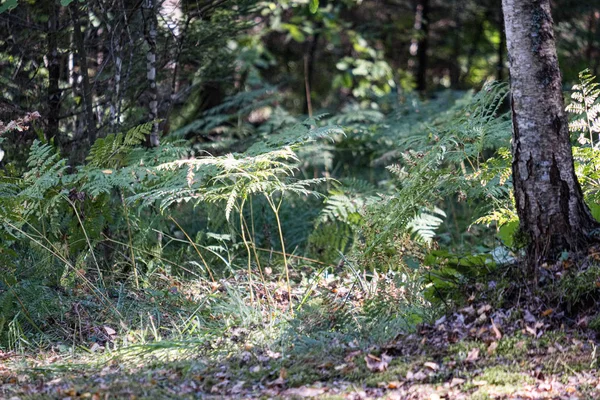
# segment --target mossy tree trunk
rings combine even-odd
[[[510,68],[512,103],[513,137],[513,176],[516,207],[521,223],[521,230],[529,240],[528,257],[532,271],[546,260],[554,258],[563,250],[574,251],[581,250],[589,243],[588,233],[598,226],[584,202],[582,191],[575,174],[561,83],[561,75],[557,58],[550,6],[550,0],[503,0],[503,10]]]

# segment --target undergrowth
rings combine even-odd
[[[159,149],[143,146],[153,121],[95,141],[84,166],[72,168],[50,143],[34,141],[24,170],[16,165],[4,169],[0,181],[1,238],[0,251],[0,346],[20,351],[62,343],[69,348],[114,350],[161,341],[212,340],[221,336],[281,345],[282,351],[319,351],[337,343],[365,348],[388,341],[400,332],[409,332],[465,298],[460,288],[486,279],[520,256],[520,242],[513,239],[518,225],[512,204],[509,143],[510,137],[506,84],[494,83],[475,93],[448,92],[426,102],[408,94],[385,98],[369,108],[351,104],[336,115],[297,120],[277,106],[270,88],[239,94],[163,140]],[[596,212],[596,148],[575,148],[577,166],[588,201]],[[270,118],[257,126],[244,122],[251,112],[271,107]],[[583,75],[582,90],[593,82]],[[205,135],[218,138],[210,143],[200,140]]]

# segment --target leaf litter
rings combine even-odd
[[[331,354],[319,353],[298,355],[248,343],[249,330],[233,328],[224,336],[207,343],[181,346],[186,351],[161,354],[158,350],[145,350],[125,356],[117,351],[112,357],[107,349],[120,335],[113,325],[103,324],[96,331],[103,336],[102,348],[95,348],[87,359],[57,348],[38,354],[20,354],[0,351],[0,397],[12,400],[31,398],[89,399],[122,398],[261,398],[440,399],[496,398],[501,399],[569,399],[600,398],[600,375],[597,370],[598,342],[593,332],[585,331],[590,319],[587,315],[579,316],[569,326],[560,312],[538,299],[514,307],[500,308],[471,296],[467,306],[442,316],[430,324],[422,324],[412,333],[401,332],[390,342],[366,348],[354,340],[332,343]],[[226,343],[237,345],[225,348]]]

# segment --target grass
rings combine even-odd
[[[587,333],[551,324],[551,317],[536,316],[542,322],[541,335],[534,337],[528,330],[524,310],[505,310],[485,300],[493,297],[483,289],[475,292],[472,310],[485,310],[486,316],[474,315],[463,306],[447,315],[446,322],[433,323],[439,316],[408,302],[396,288],[393,273],[384,278],[366,277],[351,269],[322,277],[314,275],[294,280],[295,314],[290,313],[285,280],[272,275],[270,282],[253,280],[254,295],[268,292],[272,301],[251,302],[250,281],[244,273],[217,281],[181,281],[158,274],[149,288],[128,291],[121,285],[105,292],[119,314],[106,312],[92,301],[94,295],[81,289],[57,308],[65,311],[44,337],[25,323],[14,333],[16,346],[0,354],[0,397],[25,399],[60,398],[241,398],[293,398],[316,393],[321,398],[346,398],[365,395],[375,398],[421,398],[465,396],[472,399],[503,398],[534,393],[549,384],[548,396],[570,393],[596,397],[597,344]],[[502,337],[497,339],[489,323],[491,315],[509,315],[501,323]],[[366,361],[366,357],[384,358],[392,357],[380,371],[375,371]],[[411,315],[425,325],[406,323]],[[459,339],[452,339],[452,332],[458,332]]]

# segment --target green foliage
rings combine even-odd
[[[576,117],[569,124],[569,131],[579,133],[578,142],[583,145],[588,143],[591,147],[595,147],[600,140],[594,140],[594,134],[600,133],[600,105],[597,100],[600,95],[599,83],[594,82],[596,77],[592,75],[589,69],[579,72],[579,79],[580,83],[573,86],[571,97],[571,102],[565,109]]]
[[[507,144],[510,133],[510,123],[507,113],[499,111],[508,91],[505,84],[496,84],[485,88],[468,101],[462,101],[431,124],[422,125],[420,129],[412,128],[399,138],[397,147],[411,149],[400,154],[400,162],[387,168],[395,182],[394,193],[380,206],[372,209],[369,219],[374,236],[368,238],[367,254],[375,250],[376,246],[391,240],[407,230],[415,231],[420,238],[430,242],[433,237],[433,230],[442,223],[443,212],[439,207],[448,197],[478,205],[481,198],[508,197],[508,190],[499,189],[507,180],[488,178],[487,184],[482,185],[480,180],[476,179],[486,160],[486,152],[493,151]],[[397,128],[391,123],[384,130],[394,132]],[[486,206],[495,205],[486,201]]]
[[[600,289],[596,283],[600,278],[600,267],[597,265],[591,265],[583,271],[571,271],[567,273],[559,281],[554,284],[551,292],[556,299],[562,302],[567,310],[574,312],[594,307],[600,299]]]
[[[425,297],[429,300],[433,302],[452,300],[463,300],[464,293],[459,289],[466,287],[473,286],[473,282],[478,281],[485,281],[485,278],[497,270],[497,266],[493,259],[492,254],[470,254],[460,255],[451,253],[445,250],[437,250],[429,253],[424,259],[423,264],[430,267],[425,274],[425,281],[429,284],[425,292]]]
[[[87,158],[88,166],[92,168],[114,168],[123,166],[124,160],[124,156],[128,155],[132,149],[145,141],[147,135],[151,133],[155,121],[152,121],[133,128],[124,134],[123,133],[115,134],[110,134],[104,138],[99,138],[93,145]]]
[[[287,334],[294,345],[294,351],[303,354],[307,352],[318,353],[331,347],[331,343],[352,343],[360,348],[369,348],[374,345],[381,345],[397,336],[399,332],[410,332],[415,325],[431,318],[426,308],[426,302],[421,295],[422,291],[421,283],[413,275],[391,272],[380,274],[375,273],[362,276],[357,270],[351,292],[344,297],[327,294],[312,297],[308,303],[304,304],[290,324]],[[357,307],[349,298],[363,298],[363,307]]]
[[[586,201],[596,219],[600,218],[599,198],[600,178],[600,153],[596,147],[596,141],[593,136],[600,132],[600,120],[598,116],[600,109],[598,102],[600,95],[599,83],[594,82],[596,78],[586,69],[579,74],[580,83],[572,86],[571,103],[565,108],[575,119],[569,123],[569,131],[579,133],[577,141],[579,145],[572,148],[575,165],[575,171],[584,193]],[[511,166],[512,158],[508,149],[503,148],[498,151],[498,156],[489,159],[473,174],[473,178],[479,180],[487,191],[487,199],[493,206],[492,210],[474,222],[484,224],[496,223],[498,227],[498,236],[507,247],[520,247],[524,243],[515,243],[515,239],[518,234],[518,218],[516,214],[512,192],[511,177]]]

